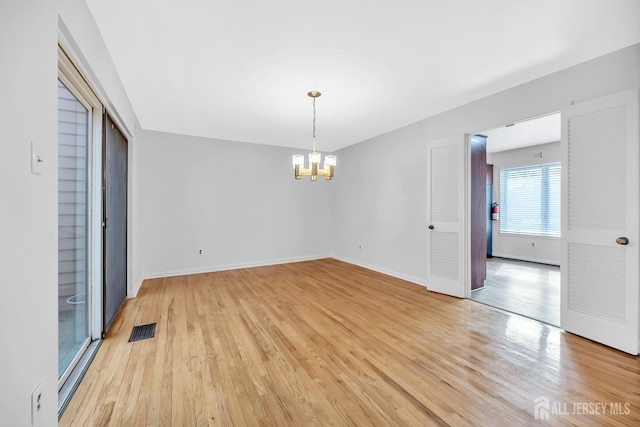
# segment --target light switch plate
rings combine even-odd
[[[42,175],[44,172],[44,160],[41,156],[40,151],[38,146],[35,142],[31,141],[31,170],[32,174]]]

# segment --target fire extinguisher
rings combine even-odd
[[[494,220],[499,220],[499,207],[498,203],[494,202],[491,207],[491,219]]]

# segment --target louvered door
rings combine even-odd
[[[562,279],[561,324],[563,329],[632,354],[638,354],[638,317],[639,295],[638,291],[639,233],[639,115],[637,90],[620,93],[572,106],[563,111],[562,147],[563,151],[562,203]]]
[[[463,251],[464,201],[464,135],[430,141],[428,145],[428,173],[427,192],[428,225],[427,236],[428,247],[427,264],[427,286],[429,290],[462,298],[465,296],[464,283],[464,255]]]

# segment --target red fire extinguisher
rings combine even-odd
[[[499,220],[499,207],[498,203],[494,202],[491,207],[491,219],[494,220]]]

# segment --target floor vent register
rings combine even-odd
[[[142,325],[134,326],[132,331],[128,342],[133,342],[151,338],[155,336],[156,323],[152,323],[150,324],[146,324]]]

